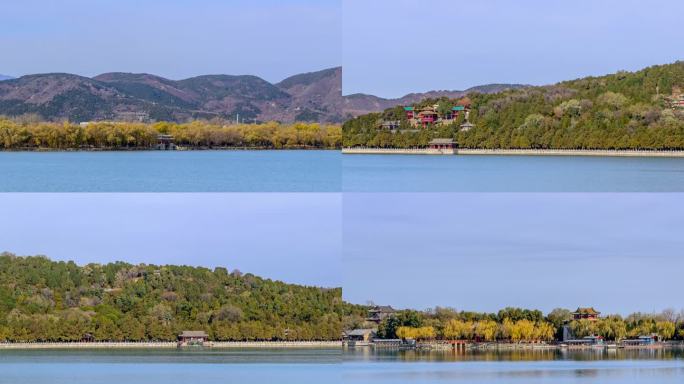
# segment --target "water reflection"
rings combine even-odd
[[[395,361],[413,362],[420,361],[445,362],[456,361],[543,361],[562,360],[585,361],[610,360],[631,360],[638,359],[659,360],[684,359],[684,349],[679,348],[665,349],[590,349],[586,350],[550,349],[502,350],[478,350],[456,353],[452,351],[400,350],[386,350],[367,348],[359,348],[355,349],[346,349],[343,355],[345,360],[350,361],[356,360]]]
[[[609,382],[622,383],[680,383],[684,377],[684,351],[680,349],[624,350],[540,350],[472,351],[465,353],[456,353],[443,351],[393,350],[375,350],[368,348],[344,350],[343,382],[358,384],[379,382],[400,383],[472,382],[485,383],[507,383],[511,382],[540,383],[552,382],[557,383]]]

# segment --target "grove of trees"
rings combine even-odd
[[[74,262],[52,261],[43,256],[21,257],[3,252],[0,256],[0,341],[24,342],[43,341],[79,341],[90,334],[98,341],[174,341],[182,330],[204,330],[215,340],[339,340],[342,328],[343,305],[340,288],[321,288],[288,284],[218,267],[212,270],[205,268],[168,265],[133,265],[121,262],[78,266]]]
[[[199,121],[182,124],[167,122],[161,122],[150,124],[118,122],[93,122],[83,125],[66,122],[62,123],[42,122],[27,118],[18,118],[12,119],[0,117],[0,150],[63,149],[148,149],[156,143],[158,134],[173,134],[176,144],[192,148],[271,148],[275,149],[306,148],[339,149],[342,141],[341,127],[337,125],[323,125],[316,123],[307,123],[281,124],[274,122],[258,124],[240,124],[224,125],[219,122]]]
[[[460,311],[439,307],[433,310],[423,311],[405,310],[399,311],[393,316],[387,318],[379,324],[377,334],[379,338],[391,339],[396,338],[423,340],[466,340],[484,342],[535,342],[561,340],[563,326],[568,325],[574,336],[578,338],[590,335],[601,335],[607,340],[619,341],[628,338],[635,338],[642,335],[658,334],[663,340],[684,339],[684,312],[676,313],[672,310],[666,310],[657,314],[634,313],[624,318],[618,315],[605,316],[596,321],[582,320],[572,320],[572,314],[570,310],[558,308],[545,315],[541,311],[516,308],[506,308],[494,313],[484,313]],[[345,327],[368,327],[359,311],[347,314],[349,318],[345,321]]]

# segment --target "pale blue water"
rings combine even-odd
[[[337,151],[319,151],[288,150],[284,151],[167,151],[93,152],[0,152],[0,192],[339,192],[341,188],[341,154]]]
[[[41,384],[103,384],[248,383],[341,383],[360,384],[383,383],[478,383],[493,384],[516,383],[623,383],[630,384],[681,383],[684,378],[684,359],[681,351],[619,351],[607,352],[590,351],[571,353],[551,352],[501,353],[485,353],[456,356],[448,353],[421,354],[411,351],[401,352],[373,353],[367,350],[341,352],[335,349],[317,350],[208,350],[188,351],[166,350],[90,350],[0,351],[0,383]]]
[[[679,192],[684,191],[684,158],[640,158],[561,156],[513,156],[467,155],[457,156],[393,155],[343,155],[342,166],[344,192]]]
[[[0,152],[0,192],[337,192],[342,191],[357,192],[575,192],[684,192],[684,158],[641,158],[538,156],[434,156],[388,155],[342,155],[336,151],[135,151],[131,152]]]
[[[189,351],[167,350],[88,350],[0,351],[0,383],[25,384],[125,384],[228,383],[277,383],[290,384],[339,383],[340,350],[307,349],[297,350],[260,350],[207,350]]]
[[[345,353],[343,367],[342,382],[351,384],[392,383],[420,383],[427,384],[450,383],[482,383],[486,384],[525,383],[539,384],[544,383],[580,384],[589,383],[610,383],[631,384],[684,383],[684,360],[681,351],[631,351],[637,353],[624,353],[624,351],[586,351],[568,354],[560,352],[496,353],[485,353],[463,356],[455,356],[448,353],[421,354],[412,351],[381,353],[377,354],[362,350]]]

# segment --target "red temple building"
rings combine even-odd
[[[598,320],[600,313],[601,312],[596,311],[593,307],[585,308],[579,307],[576,311],[572,313],[573,317],[573,320],[579,320],[583,319],[592,320]]]
[[[465,118],[467,124],[470,106],[470,101],[468,98],[464,98],[459,101],[447,111],[442,113],[439,112],[439,105],[428,106],[423,108],[417,109],[412,106],[407,106],[403,107],[406,118],[413,127],[420,127],[425,128],[431,125],[448,124],[452,123],[462,114],[464,114]]]
[[[420,123],[424,128],[428,126],[429,124],[433,124],[437,122],[439,117],[438,113],[436,112],[432,109],[425,109],[418,113],[418,119]]]

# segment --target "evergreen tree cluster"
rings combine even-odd
[[[344,305],[341,298],[341,288],[323,288],[288,284],[218,267],[212,270],[199,267],[164,265],[133,265],[122,262],[78,266],[74,262],[52,261],[43,256],[21,257],[4,252],[0,257],[0,341],[26,342],[33,341],[78,342],[90,334],[98,341],[175,341],[178,334],[184,330],[204,330],[215,340],[338,340],[341,334]]]

